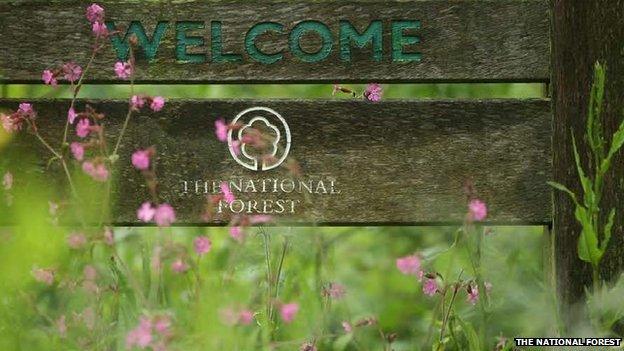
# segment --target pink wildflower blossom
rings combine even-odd
[[[71,151],[75,159],[79,161],[82,161],[84,157],[84,151],[85,153],[84,147],[81,143],[75,142],[71,142],[70,147]]]
[[[215,133],[217,137],[218,140],[222,142],[226,142],[227,141],[228,127],[223,119],[219,119],[215,121]]]
[[[129,78],[133,73],[133,66],[128,62],[124,62],[118,61],[120,62],[116,62],[114,66],[114,70],[118,78],[125,79]]]
[[[476,199],[470,201],[469,206],[469,210],[470,218],[475,221],[481,221],[486,218],[487,214],[487,209],[486,205],[483,201]]]
[[[347,321],[344,321],[340,324],[342,324],[343,329],[345,333],[351,333],[353,330],[353,328],[351,324]]]
[[[286,323],[291,323],[294,319],[299,309],[299,305],[296,303],[289,303],[287,304],[283,304],[280,308],[280,313],[282,320]]]
[[[83,270],[83,275],[85,280],[89,280],[93,281],[97,279],[97,271],[95,267],[91,265],[86,265]]]
[[[212,244],[211,240],[208,237],[204,236],[199,236],[195,238],[194,243],[194,248],[196,253],[201,256],[207,253],[211,250]]]
[[[373,84],[368,84],[366,88],[364,93],[364,97],[369,101],[374,102],[378,102],[381,100],[382,94],[382,89],[380,85],[375,83],[371,83]]]
[[[323,290],[323,295],[334,299],[340,299],[344,297],[346,293],[346,291],[345,287],[341,284],[333,282],[332,282]]]
[[[96,181],[100,182],[104,182],[108,179],[109,173],[109,172],[105,165],[101,163],[98,164],[90,167],[88,167],[89,172],[85,172],[88,174]],[[84,169],[84,163],[83,165],[83,171]]]
[[[273,217],[269,215],[254,215],[249,218],[251,224],[259,224],[271,222],[273,219]]]
[[[238,155],[237,156],[241,154],[241,141],[239,140],[233,140],[232,142],[231,149],[234,155]]]
[[[115,241],[114,234],[113,230],[109,227],[106,227],[104,230],[104,241],[107,245],[111,246],[114,245]]]
[[[244,233],[241,226],[231,226],[229,232],[230,236],[236,241],[240,243],[242,243],[244,239]]]
[[[142,317],[138,326],[134,329],[129,332],[126,338],[126,347],[131,350],[133,347],[144,348],[148,347],[152,341],[152,323],[150,319],[146,317]]]
[[[0,122],[1,122],[4,129],[7,133],[11,133],[16,131],[18,130],[18,126],[14,123],[11,117],[11,116],[1,113],[0,114]]]
[[[144,105],[145,104],[145,100],[142,96],[138,95],[134,95],[131,97],[130,104],[132,109],[136,111],[140,110]]]
[[[61,337],[62,338],[66,337],[67,330],[66,319],[65,315],[61,315],[55,322],[56,328],[58,332]]]
[[[88,7],[87,6],[86,15],[87,20],[92,23],[95,22],[102,22],[104,18],[105,13],[103,8],[97,4],[95,2]]]
[[[42,79],[45,85],[57,86],[58,82],[56,78],[51,70],[44,70],[42,74]]]
[[[67,118],[68,116],[68,122],[71,124],[73,124],[77,116],[77,113],[76,113],[74,108],[72,106],[68,111]]]
[[[411,255],[409,256],[401,257],[396,260],[396,266],[403,274],[408,275],[418,275],[421,270],[421,262],[420,258],[416,255]]]
[[[249,325],[253,322],[254,314],[251,310],[244,309],[239,312],[238,320],[240,324],[245,325]]]
[[[33,109],[32,104],[28,103],[21,103],[19,104],[18,113],[19,113],[26,118],[31,117],[33,117],[35,113]]]
[[[477,285],[469,284],[467,287],[467,300],[470,304],[474,305],[478,302],[479,296],[479,290]]]
[[[54,271],[50,269],[34,268],[31,272],[31,273],[36,281],[41,282],[47,285],[52,285],[54,281]]]
[[[186,272],[189,268],[189,266],[180,258],[178,258],[171,263],[171,269],[176,273],[182,273]]]
[[[144,202],[139,208],[137,211],[137,218],[141,221],[145,222],[149,222],[153,219],[156,212],[156,209],[152,206],[150,202]]]
[[[62,68],[64,74],[64,78],[68,81],[72,83],[73,83],[79,80],[82,74],[82,69],[80,66],[73,62],[68,62],[63,65]]]
[[[154,318],[153,322],[154,328],[158,334],[162,335],[163,336],[168,336],[170,333],[171,324],[171,319],[169,316],[165,315],[161,315]]]
[[[221,182],[220,187],[225,201],[229,204],[230,204],[235,201],[235,197],[230,188],[227,182]]]
[[[103,22],[94,22],[92,25],[92,31],[95,36],[99,38],[100,37],[104,37],[108,36],[108,30],[106,26]]]
[[[4,173],[2,184],[4,190],[11,190],[11,189],[13,186],[14,179],[12,173],[8,171]]]
[[[68,246],[72,249],[79,249],[85,246],[87,242],[87,240],[84,234],[80,233],[73,233],[68,236],[67,241]]]
[[[76,133],[78,137],[83,138],[87,137],[91,131],[91,127],[90,122],[88,118],[83,118],[81,119],[80,119],[76,126]]]
[[[176,219],[175,212],[172,206],[166,203],[158,206],[154,215],[154,219],[157,225],[161,227],[170,226]]]
[[[148,170],[150,166],[150,154],[149,150],[138,150],[133,153],[131,158],[132,160],[132,165],[139,170]]]
[[[162,96],[153,97],[150,106],[150,108],[155,112],[161,111],[165,104],[165,100]]]
[[[428,296],[432,296],[435,295],[438,290],[438,285],[435,279],[428,278],[423,285],[423,293]]]

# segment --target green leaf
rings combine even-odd
[[[568,194],[577,206],[578,206],[578,203],[575,194],[564,185],[559,183],[555,182],[548,181],[547,184],[556,189],[564,192]]]
[[[575,216],[582,226],[582,230],[578,240],[578,255],[581,260],[588,262],[594,265],[598,264],[602,255],[598,245],[598,239],[591,220],[590,214],[588,212],[583,206],[577,206],[575,212]]]
[[[465,336],[468,341],[469,351],[481,351],[480,342],[478,335],[472,325],[463,321],[461,318],[457,318],[460,324],[460,326]]]
[[[581,163],[574,135],[572,133],[573,149],[574,153],[575,161],[577,168],[578,175],[584,192],[583,202],[587,208],[592,208],[595,203],[595,198],[594,193],[592,187],[592,183],[590,179],[586,176]]]
[[[612,229],[614,223],[615,213],[615,208],[612,208],[609,214],[607,222],[604,229],[604,236],[600,246],[600,248],[603,255],[606,250],[611,237]]]
[[[610,149],[608,153],[607,157],[603,162],[607,160],[611,161],[611,159],[618,151],[624,144],[624,121],[623,119],[619,126],[617,131],[614,134],[612,138]],[[608,170],[608,166],[606,167]],[[606,168],[605,170],[606,173]]]

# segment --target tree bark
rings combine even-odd
[[[553,173],[555,181],[564,184],[577,194],[582,194],[574,160],[571,133],[574,133],[585,169],[590,151],[585,141],[585,125],[587,116],[590,90],[593,79],[593,68],[596,61],[605,64],[607,69],[606,88],[603,115],[604,134],[609,142],[623,117],[624,95],[624,0],[551,0],[551,52],[552,66],[551,81],[553,114]],[[585,287],[591,285],[591,265],[580,260],[577,253],[577,244],[580,228],[574,216],[574,205],[567,195],[557,191],[554,194],[554,214],[555,256],[558,292],[563,304],[570,305],[583,299]],[[624,266],[624,255],[622,251],[624,244],[624,179],[624,158],[621,153],[616,157],[606,179],[601,208],[604,216],[611,208],[616,207],[616,219],[610,244],[601,266],[601,279],[612,280],[618,277]]]

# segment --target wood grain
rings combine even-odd
[[[621,122],[624,105],[624,63],[621,50],[624,39],[624,25],[621,19],[624,15],[624,1],[612,1],[569,2],[561,0],[552,0],[552,58],[553,70],[552,83],[554,119],[553,142],[555,146],[553,155],[554,179],[578,194],[582,194],[582,188],[579,182],[573,152],[571,133],[573,131],[582,161],[587,169],[587,162],[592,152],[585,142],[586,121],[595,62],[600,60],[606,67],[605,99],[602,113],[604,134],[609,141]],[[558,289],[562,303],[573,304],[584,298],[586,289],[592,284],[591,266],[578,258],[577,242],[581,229],[574,216],[575,206],[568,196],[560,192],[554,192],[554,215],[555,255]],[[606,217],[611,208],[616,208],[615,221],[609,246],[601,263],[601,279],[616,280],[624,268],[624,257],[621,252],[624,245],[624,182],[621,177],[624,172],[624,158],[621,153],[612,160],[612,168],[605,177],[603,195],[600,206],[602,216]],[[567,324],[576,323],[582,317],[577,309],[569,309]],[[614,330],[622,334],[624,327],[619,322]]]
[[[243,63],[180,63],[175,60],[175,29],[171,25],[163,38],[155,60],[149,64],[139,55],[136,79],[140,83],[161,83],[368,82],[546,82],[549,78],[548,9],[546,2],[541,0],[519,1],[391,1],[259,2],[158,1],[150,2],[120,1],[98,1],[105,7],[108,20],[114,20],[123,34],[131,21],[140,20],[150,37],[158,21],[203,21],[208,29],[211,21],[222,21],[225,51],[243,53]],[[28,83],[41,81],[41,72],[71,59],[84,66],[88,60],[92,45],[91,28],[84,15],[90,1],[43,2],[39,1],[14,1],[0,4],[0,52],[0,78],[3,82]],[[318,20],[328,25],[334,35],[334,50],[326,60],[316,63],[308,63],[295,59],[287,49],[283,60],[274,64],[263,64],[253,61],[243,52],[245,34],[254,23],[267,21],[283,23],[286,33],[302,20]],[[381,20],[383,24],[383,62],[372,62],[371,48],[353,49],[351,62],[344,62],[339,59],[338,28],[341,19],[350,21],[361,31],[373,20]],[[421,62],[391,62],[391,20],[419,20],[422,28],[416,32],[422,38],[420,43],[409,49],[423,53]],[[97,58],[87,80],[92,83],[115,83],[113,65],[116,61],[114,50],[109,43]],[[287,48],[285,35],[261,36],[258,46],[269,53]],[[206,52],[210,46],[210,32],[207,28],[203,33],[206,48],[192,48],[192,52]],[[302,46],[314,48],[315,38],[304,37]]]
[[[136,208],[149,197],[141,174],[130,166],[129,156],[133,150],[154,145],[158,151],[157,165],[161,200],[171,202],[178,211],[179,224],[199,223],[204,195],[182,194],[181,180],[203,180],[243,178],[283,178],[289,176],[284,168],[261,172],[250,171],[237,164],[230,156],[226,145],[214,138],[214,122],[219,116],[229,120],[248,107],[265,106],[278,111],[289,124],[292,134],[291,157],[300,164],[303,180],[310,177],[334,179],[340,194],[303,196],[295,194],[289,197],[302,201],[294,216],[281,216],[279,220],[291,223],[315,223],[336,225],[457,223],[463,220],[466,209],[466,200],[462,187],[467,180],[474,181],[480,197],[489,204],[491,224],[549,224],[551,213],[550,191],[545,182],[551,178],[550,154],[551,126],[549,100],[448,101],[387,101],[375,104],[362,101],[198,100],[169,101],[160,113],[141,112],[132,118],[126,138],[121,147],[120,171],[114,174],[117,180],[114,219],[119,224],[135,224]],[[48,140],[61,140],[63,122],[70,102],[61,100],[49,101],[34,101],[40,130]],[[94,108],[106,114],[105,126],[110,141],[117,132],[127,109],[127,103],[122,101],[88,101]],[[32,136],[23,135],[10,146],[15,150],[34,150],[45,155]],[[41,157],[33,165],[22,158],[15,165],[42,170],[48,157]],[[49,179],[51,186],[61,177],[59,168],[53,165]],[[15,109],[18,101],[0,100],[0,108]],[[243,198],[265,198],[248,194],[238,194]],[[78,104],[79,111],[86,102],[81,100]]]

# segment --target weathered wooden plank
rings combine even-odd
[[[389,101],[376,104],[354,101],[205,100],[171,101],[160,113],[139,112],[130,123],[127,140],[122,144],[115,216],[117,223],[135,223],[135,210],[148,195],[141,174],[130,166],[129,156],[134,149],[155,145],[158,151],[157,165],[162,199],[171,202],[178,210],[181,223],[197,223],[205,200],[204,183],[199,183],[199,194],[195,193],[195,181],[208,181],[209,191],[213,180],[269,180],[266,193],[257,182],[257,192],[236,193],[242,199],[261,201],[278,199],[295,201],[295,213],[271,214],[292,223],[351,224],[416,224],[461,222],[464,217],[467,202],[462,189],[466,180],[473,180],[480,195],[489,205],[491,223],[549,223],[552,210],[546,180],[551,179],[550,154],[551,123],[549,101],[533,100],[449,101]],[[240,111],[257,106],[265,106],[278,112],[288,124],[291,134],[290,156],[300,164],[303,182],[322,180],[328,194],[288,193],[290,176],[284,167],[263,171],[252,171],[235,162],[225,145],[214,138],[214,122],[219,116],[231,121]],[[35,101],[40,131],[50,140],[60,139],[69,101]],[[106,128],[109,134],[117,132],[127,109],[126,101],[90,101],[91,106],[106,114]],[[14,146],[20,148],[38,148],[32,137],[19,138]],[[0,108],[16,108],[18,101],[1,100]],[[273,192],[273,179],[286,182],[286,188]],[[270,115],[259,111],[246,117]],[[188,193],[184,193],[184,181],[188,181]],[[44,167],[43,158],[37,167]]]
[[[175,1],[159,2],[99,1],[106,8],[106,17],[124,34],[133,20],[144,26],[148,40],[152,40],[157,27],[163,29],[162,38],[151,64],[140,51],[136,77],[138,82],[154,83],[327,82],[372,82],[536,81],[547,82],[549,75],[548,15],[546,1],[382,1],[364,2],[342,1],[308,2],[237,2]],[[49,3],[38,1],[16,1],[0,4],[0,52],[0,73],[2,82],[40,82],[42,71],[71,59],[83,65],[88,61],[92,44],[91,26],[84,16],[87,1],[68,1]],[[313,31],[293,35],[293,29],[304,21],[320,21],[310,27],[328,31],[329,55],[317,62],[304,62],[301,58],[314,59],[311,55],[293,54],[288,38],[300,39],[301,48],[309,52],[316,52],[322,47],[321,36]],[[115,48],[109,42],[97,59],[89,76],[89,82],[116,82],[112,68],[116,60]],[[353,42],[343,48],[340,41],[342,21],[347,21],[361,34],[368,27],[373,35],[380,29],[382,45],[373,50],[372,40],[362,42],[367,45],[360,50]],[[255,46],[262,52],[273,54],[283,52],[283,59],[268,64],[275,56],[249,55],[254,45],[244,45],[249,29],[262,22],[275,22],[284,26],[279,34],[272,28],[256,37]],[[190,38],[187,46],[176,53],[177,36]],[[341,51],[350,47],[351,59],[341,59]],[[235,53],[243,56],[223,58],[216,53],[221,49],[222,54]],[[374,60],[375,53],[382,55],[380,63]],[[222,28],[220,37],[215,26]],[[404,54],[393,53],[393,47]],[[259,56],[264,63],[255,61]],[[231,59],[238,62],[221,62]],[[397,33],[392,34],[394,24]]]

